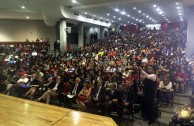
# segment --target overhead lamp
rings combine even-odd
[[[111,15],[109,14],[108,12],[107,16]]]
[[[179,5],[177,8],[178,9],[180,9]]]
[[[127,13],[124,11],[122,11],[121,14],[124,15]]]
[[[147,15],[146,18],[149,18],[149,15]]]
[[[114,22],[113,20],[112,23]]]
[[[114,10],[117,12],[120,10],[117,8]]]
[[[179,3],[176,3],[176,5],[179,5]]]
[[[102,17],[99,18],[102,19]]]
[[[121,20],[121,18],[118,19]]]
[[[162,14],[164,13],[161,11],[159,11],[160,16]]]
[[[135,18],[133,17],[132,17],[133,19]]]
[[[22,9],[25,9],[25,6],[21,6]]]
[[[145,15],[145,13],[142,14]]]
[[[179,15],[182,15],[182,13],[179,13]]]
[[[122,22],[121,25],[123,25]]]
[[[85,12],[86,15],[89,13]]]
[[[135,20],[138,21],[138,19]]]
[[[135,10],[136,10],[136,7],[132,8]]]
[[[156,11],[160,11],[160,8],[157,8]]]
[[[127,22],[130,23],[130,21]]]
[[[95,17],[95,15],[92,16]]]
[[[130,15],[126,15],[129,17],[130,17]]]
[[[126,26],[126,24],[123,25]]]
[[[150,17],[149,19],[151,20],[153,18]]]
[[[155,3],[153,6],[154,8],[158,6],[156,5]]]
[[[78,2],[76,0],[72,0],[72,4],[73,2],[74,4]]]
[[[27,16],[25,17],[28,19],[31,17]]]
[[[110,19],[105,19],[108,21]]]
[[[138,13],[141,13],[141,10],[139,10]]]
[[[113,18],[116,18],[116,16],[113,16]]]

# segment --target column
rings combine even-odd
[[[192,55],[194,55],[194,48],[193,50],[194,44],[194,22],[193,24],[194,20],[194,12],[193,14],[194,10],[194,6],[189,6],[188,9],[188,14],[187,12],[188,16],[188,21],[187,34],[187,38],[186,53],[186,57],[188,57],[188,58]]]
[[[67,31],[66,26],[66,20],[65,19],[61,19],[60,26],[60,51],[62,51],[63,52],[67,50],[67,34],[66,29]]]
[[[100,27],[100,39],[104,39],[104,27]]]
[[[79,48],[84,46],[84,28],[82,23],[80,22],[78,26],[78,46]]]

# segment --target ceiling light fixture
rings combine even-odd
[[[121,20],[121,18],[118,19]]]
[[[176,5],[179,5],[179,3],[176,3]]]
[[[72,0],[72,4],[73,2],[74,4],[78,2],[76,0]]]
[[[22,9],[25,9],[25,6],[21,6]]]
[[[108,12],[107,16],[111,15],[109,14]]]
[[[28,19],[31,17],[27,16],[25,17]]]
[[[124,11],[122,11],[121,14],[124,15],[127,13]]]
[[[136,7],[132,8],[135,10],[136,10]]]
[[[114,10],[117,12],[120,10],[117,8]]]
[[[156,5],[155,3],[153,6],[154,8],[158,6]]]
[[[138,13],[141,13],[141,10],[139,10]]]
[[[160,8],[158,8],[155,10],[159,12],[160,10]]]
[[[126,15],[129,17],[130,17],[130,15]]]
[[[103,17],[99,18],[102,19],[102,18]]]
[[[162,13],[163,15],[163,11],[159,11],[160,16]]]
[[[113,16],[113,18],[116,18],[116,16]]]
[[[89,13],[85,12],[86,15]]]
[[[180,9],[179,5],[177,8],[178,9]]]
[[[92,16],[95,17],[95,15]]]

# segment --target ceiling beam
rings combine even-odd
[[[73,10],[85,9],[90,8],[101,7],[106,6],[117,5],[122,3],[127,4],[132,3],[130,4],[134,3],[132,4],[136,3],[147,2],[155,1],[153,0],[116,0],[118,1],[106,2],[100,3],[88,5],[78,6],[72,7]]]

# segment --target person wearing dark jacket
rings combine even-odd
[[[59,76],[55,79],[57,80],[49,85],[50,89],[45,92],[41,97],[37,99],[37,101],[44,100],[45,100],[45,101],[48,105],[50,102],[50,100],[51,96],[55,96],[54,97],[59,95],[59,94],[63,89],[63,83],[61,81],[61,77]]]

